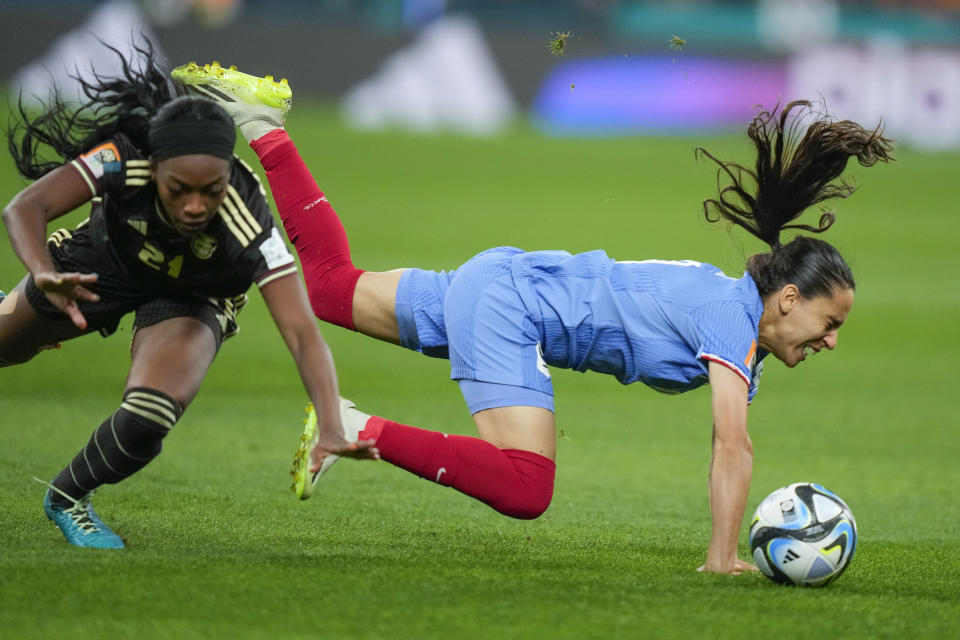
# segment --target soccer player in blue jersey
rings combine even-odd
[[[255,281],[294,359],[333,450],[348,455],[364,455],[364,447],[345,442],[340,421],[337,383],[331,354],[316,325],[293,258],[279,234],[255,172],[232,154],[237,130],[229,115],[212,101],[190,96],[176,97],[165,72],[157,67],[150,49],[139,72],[124,64],[125,78],[84,83],[90,103],[78,110],[69,109],[57,96],[44,112],[30,117],[21,109],[19,123],[9,133],[14,160],[22,175],[36,180],[4,207],[3,216],[13,247],[29,273],[0,303],[0,367],[27,362],[47,346],[97,331],[106,336],[115,331],[122,316],[135,311],[130,367],[121,406],[96,429],[85,447],[53,478],[42,502],[46,513],[70,543],[81,547],[122,548],[125,542],[98,518],[90,503],[90,494],[104,483],[118,483],[145,466],[160,453],[163,442],[197,392],[224,339],[237,332],[236,316],[246,299],[246,291]],[[91,201],[91,215],[74,230],[58,230],[46,241],[47,223]],[[53,150],[60,159],[46,161],[40,155],[41,144]]]
[[[789,227],[820,233],[833,223],[833,215],[825,212],[817,226],[791,224],[807,207],[831,197],[847,197],[854,188],[835,182],[852,156],[866,167],[889,159],[891,147],[880,131],[815,115],[804,101],[757,115],[747,131],[757,150],[756,171],[711,157],[731,183],[703,205],[708,221],[729,220],[770,244],[771,251],[750,257],[743,277],[729,277],[712,265],[691,261],[615,261],[600,250],[581,254],[500,247],[476,255],[451,273],[406,269],[376,273],[355,269],[342,225],[282,127],[288,105],[268,105],[262,96],[279,91],[289,96],[288,86],[213,65],[176,68],[173,77],[194,91],[219,101],[231,114],[263,164],[285,228],[300,257],[313,310],[319,318],[431,356],[448,358],[481,437],[453,436],[363,414],[347,401],[340,403],[347,440],[374,444],[379,457],[435,483],[453,487],[514,518],[536,518],[548,507],[553,493],[556,441],[550,366],[609,373],[623,383],[640,381],[662,392],[679,393],[709,383],[712,389],[713,449],[709,485],[713,528],[703,571],[729,573],[756,569],[736,554],[752,469],[752,448],[747,430],[747,406],[755,394],[764,358],[771,354],[792,368],[813,352],[836,348],[838,331],[854,304],[854,277],[838,250],[822,240],[803,235],[781,245],[780,232]],[[295,464],[296,489],[302,498],[310,495],[317,480],[337,458],[336,453],[308,439],[318,430],[310,425]],[[815,119],[801,136],[791,137],[796,114],[805,111]]]

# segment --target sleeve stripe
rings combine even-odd
[[[263,228],[249,210],[240,194],[231,185],[228,190],[228,194],[233,200],[238,212],[243,218],[253,231],[254,238],[263,231]]]
[[[751,383],[748,377],[734,364],[718,356],[710,354],[701,354],[700,358],[705,360],[712,361],[725,366],[731,369],[735,372],[742,378],[749,388]]]
[[[229,194],[223,203],[228,212],[231,216],[235,225],[242,231],[249,241],[255,240],[256,233],[243,217],[237,207],[236,202]]]
[[[231,184],[227,189],[227,200],[231,201],[234,209],[232,212],[237,218],[237,222],[242,227],[250,229],[250,241],[258,236],[263,229],[260,224],[247,207],[237,190]]]
[[[248,246],[256,237],[262,229],[259,224],[250,213],[234,188],[230,185],[227,196],[218,211],[226,224],[244,247]]]
[[[218,211],[220,212],[221,218],[233,234],[243,247],[247,247],[250,243],[250,239],[236,225],[233,217],[229,211],[225,200]]]
[[[87,167],[82,163],[75,159],[70,162],[70,163],[78,172],[85,182],[90,190],[93,197],[97,196],[96,185],[91,175],[89,175]]]
[[[266,198],[266,191],[261,181],[259,176],[250,166],[250,165],[240,158],[235,156],[235,159],[247,170],[257,183],[260,193]]]
[[[257,286],[261,288],[267,284],[282,277],[299,272],[295,263],[291,263],[289,266],[281,267],[276,270],[268,272],[257,281]]]

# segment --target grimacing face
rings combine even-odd
[[[854,300],[854,289],[835,287],[830,296],[819,296],[808,299],[803,297],[795,285],[789,284],[769,296],[765,303],[764,313],[761,322],[759,344],[789,367],[794,367],[808,356],[826,349],[833,350],[837,345],[838,331],[851,311]]]
[[[230,160],[203,154],[191,154],[168,158],[152,164],[152,172],[160,201],[171,222],[179,233],[187,237],[195,236],[204,230],[226,197],[231,168]]]

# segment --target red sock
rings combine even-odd
[[[312,308],[317,318],[353,330],[352,308],[353,296],[358,278],[364,272],[353,266],[346,233],[336,213],[320,189],[285,130],[277,129],[251,142],[251,147],[257,154],[265,170],[285,230],[299,255]]]
[[[373,416],[360,434],[360,439],[375,439],[382,459],[407,470],[423,478],[454,489],[479,500],[505,515],[521,519],[532,519],[541,515],[549,505],[552,497],[556,464],[548,458],[529,451],[499,448],[479,438],[451,435],[404,425]]]

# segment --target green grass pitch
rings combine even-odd
[[[756,461],[748,514],[771,489],[796,481],[819,481],[844,497],[857,517],[861,542],[848,573],[825,590],[780,588],[758,574],[734,577],[697,574],[709,537],[707,486],[711,426],[708,389],[672,398],[601,375],[554,371],[560,437],[556,491],[550,510],[536,522],[513,521],[472,500],[381,463],[344,461],[323,481],[319,496],[300,504],[289,490],[288,471],[301,426],[305,397],[293,364],[255,291],[240,319],[243,331],[225,345],[198,398],[166,440],[164,454],[130,481],[101,489],[95,500],[100,515],[129,542],[122,553],[72,549],[42,513],[39,479],[51,478],[119,402],[128,362],[129,320],[114,338],[86,337],[0,374],[0,635],[6,638],[224,638],[550,638],[950,637],[960,630],[960,440],[954,400],[960,297],[956,244],[960,231],[956,154],[923,155],[901,148],[895,164],[867,169],[849,165],[861,188],[851,199],[834,203],[839,221],[826,237],[843,250],[858,277],[857,302],[835,350],[791,370],[770,361],[749,420]],[[602,248],[618,259],[698,259],[741,274],[745,256],[762,248],[743,234],[709,226],[700,219],[700,201],[714,192],[715,171],[694,158],[693,147],[701,143],[720,157],[750,161],[745,137],[556,140],[522,127],[493,140],[344,132],[328,110],[301,102],[287,127],[349,231],[357,266],[377,270],[409,265],[448,270],[482,249],[502,244],[579,251]],[[475,431],[446,364],[328,326],[321,326],[336,355],[343,393],[367,410],[405,422],[469,435]],[[4,236],[0,238],[0,288],[9,290],[25,273]],[[0,198],[5,204],[21,186],[6,155],[0,162]]]

